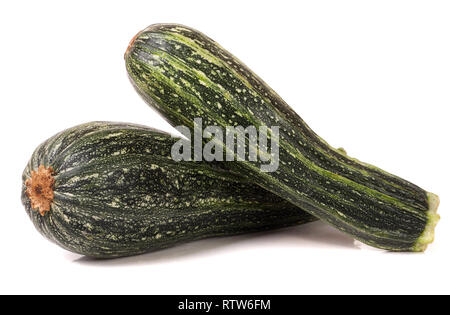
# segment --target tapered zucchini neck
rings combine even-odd
[[[54,185],[55,181],[54,176],[54,171],[52,167],[45,168],[47,167],[40,165],[37,171],[31,171],[31,177],[27,179],[25,183],[26,187],[26,194],[30,200],[32,209],[39,212],[43,217],[48,211],[49,213],[54,197]]]

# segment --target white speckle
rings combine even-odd
[[[118,133],[112,133],[104,137],[104,139],[108,139],[120,136],[123,134],[120,132],[116,132]]]
[[[110,203],[110,206],[114,208],[119,208],[119,204],[118,204],[114,201]]]

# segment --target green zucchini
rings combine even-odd
[[[33,154],[23,174],[22,203],[35,226],[44,236],[67,250],[91,257],[106,258],[134,255],[175,245],[179,243],[210,237],[230,235],[271,229],[314,221],[314,217],[300,210],[293,205],[249,182],[244,178],[222,169],[217,163],[176,162],[171,159],[171,148],[179,139],[147,127],[120,123],[94,122],[74,127],[58,134],[40,145]]]
[[[194,118],[203,118],[204,125],[224,128],[228,126],[279,127],[279,168],[273,172],[261,172],[262,161],[244,161],[227,163],[227,167],[246,176],[255,183],[289,201],[320,219],[361,241],[372,246],[393,251],[424,251],[434,238],[434,228],[438,221],[437,209],[439,201],[438,197],[407,181],[368,164],[359,161],[346,155],[345,151],[333,148],[313,132],[303,120],[264,82],[240,61],[207,36],[193,29],[184,26],[171,24],[157,24],[144,29],[132,40],[125,54],[126,67],[132,83],[137,91],[149,105],[155,108],[174,126],[188,126],[194,132]],[[271,56],[282,53],[279,48],[271,47]],[[225,141],[214,140],[220,144],[223,151],[227,150]],[[249,151],[251,142],[245,139]],[[251,148],[261,149],[258,143]],[[202,139],[206,143],[211,139]]]

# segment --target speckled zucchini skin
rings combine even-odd
[[[211,39],[199,32],[185,26],[169,24],[159,24],[151,26],[139,33],[131,43],[125,55],[126,66],[131,82],[146,102],[155,108],[174,126],[183,125],[193,129],[194,118],[203,117],[203,125],[222,126],[279,126],[280,133],[279,148],[280,166],[276,172],[262,173],[258,162],[229,162],[228,167],[248,176],[252,181],[273,192],[340,230],[369,245],[394,251],[423,251],[433,239],[433,230],[438,218],[436,213],[438,197],[405,180],[390,174],[378,168],[349,157],[342,151],[334,149],[312,131],[300,117],[266,84],[240,61]],[[271,47],[271,55],[281,53],[279,48]]]
[[[276,196],[247,181],[241,177],[219,168],[214,163],[174,162],[171,158],[171,147],[178,139],[164,133],[145,127],[121,123],[95,122],[74,127],[56,135],[39,146],[33,154],[23,174],[22,202],[37,230],[50,240],[70,251],[91,257],[106,258],[134,255],[175,245],[179,243],[215,236],[233,235],[270,229],[309,222],[316,219]],[[55,180],[54,189],[55,196],[50,211],[43,216],[31,208],[31,204],[26,192],[25,182],[40,165],[53,168]]]

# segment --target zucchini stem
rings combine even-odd
[[[54,186],[55,180],[53,176],[54,172],[52,167],[47,168],[43,165],[40,165],[37,171],[32,170],[31,174],[31,178],[27,179],[25,183],[26,187],[26,193],[31,202],[31,208],[36,211],[40,211],[38,212],[43,216],[49,211],[54,198]]]
[[[426,250],[429,244],[433,243],[435,236],[435,228],[440,219],[440,216],[437,212],[440,202],[439,196],[429,192],[427,193],[429,205],[428,216],[428,221],[423,233],[418,239],[414,250],[418,252],[422,252]]]

